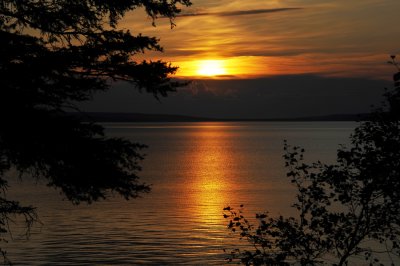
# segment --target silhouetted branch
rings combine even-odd
[[[224,218],[229,219],[228,228],[233,232],[238,232],[241,238],[246,238],[253,248],[252,250],[233,250],[229,258],[230,262],[236,259],[247,265],[288,265],[292,264],[309,265],[322,264],[327,261],[337,261],[332,265],[349,265],[351,258],[361,256],[372,265],[381,263],[379,255],[384,253],[391,262],[394,255],[400,258],[400,110],[400,71],[394,75],[394,89],[386,93],[387,105],[376,110],[371,116],[371,120],[363,122],[356,128],[350,138],[351,146],[338,149],[336,163],[329,165],[318,162],[311,164],[304,164],[304,149],[289,146],[285,141],[284,150],[285,164],[288,170],[287,175],[297,189],[297,201],[292,205],[298,210],[298,216],[286,218],[282,217],[272,218],[265,214],[256,214],[259,226],[253,226],[238,212],[229,207],[225,208]],[[366,245],[367,240],[376,243],[377,247]],[[391,63],[398,67],[393,55]],[[381,252],[379,247],[384,248]]]

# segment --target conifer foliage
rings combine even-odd
[[[129,31],[118,29],[118,22],[130,11],[141,8],[154,20],[159,17],[169,18],[172,24],[175,16],[180,12],[180,8],[191,4],[189,0],[121,0],[115,1],[99,0],[5,0],[0,2],[0,186],[0,238],[5,241],[8,230],[8,222],[11,216],[18,215],[26,218],[27,229],[37,217],[33,206],[23,207],[19,203],[6,199],[7,179],[10,169],[17,170],[23,178],[32,177],[46,180],[47,184],[60,190],[70,200],[76,204],[82,201],[89,202],[108,197],[110,193],[119,194],[127,199],[137,197],[140,193],[149,191],[149,185],[139,182],[137,174],[140,169],[139,162],[144,158],[140,150],[145,146],[123,139],[106,137],[101,126],[90,123],[84,123],[74,116],[69,115],[67,111],[76,110],[76,103],[91,99],[93,93],[110,89],[113,82],[122,81],[132,84],[132,88],[152,93],[156,97],[165,96],[183,84],[170,80],[177,68],[159,60],[154,61],[138,60],[138,55],[148,51],[162,51],[157,38],[139,34],[135,35]]]

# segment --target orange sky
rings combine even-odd
[[[159,37],[165,50],[163,54],[147,54],[148,58],[163,59],[179,66],[178,76],[208,78],[217,76],[221,78],[245,78],[292,74],[314,74],[328,76],[353,76],[387,78],[387,73],[391,71],[385,62],[390,54],[400,54],[400,30],[398,26],[398,12],[400,8],[400,0],[328,0],[324,1],[318,0],[246,0],[229,0],[193,0],[193,7],[182,9],[184,15],[175,19],[176,26],[172,30],[167,19],[158,19],[156,23],[157,27],[152,27],[150,19],[143,16],[143,11],[136,11],[128,14],[121,24],[121,28],[127,28],[136,33],[141,33]]]

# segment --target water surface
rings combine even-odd
[[[287,179],[283,158],[283,139],[288,140],[289,144],[300,145],[306,149],[306,160],[332,162],[339,144],[345,144],[356,123],[348,122],[211,122],[203,123],[105,123],[109,136],[123,137],[149,145],[141,174],[141,180],[152,185],[152,191],[141,198],[128,201],[116,198],[90,205],[73,206],[54,190],[27,182],[14,181],[9,197],[17,197],[20,201],[37,206],[42,225],[35,227],[28,241],[24,240],[15,228],[12,241],[5,245],[11,259],[17,265],[89,265],[98,264],[135,265],[139,264],[160,265],[220,265],[224,263],[225,255],[222,250],[238,240],[226,230],[226,222],[222,216],[222,209],[229,205],[235,207],[244,204],[247,215],[267,210],[271,213],[287,215],[293,213],[290,205],[294,198],[294,191]]]

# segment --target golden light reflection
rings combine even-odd
[[[192,168],[190,172],[195,174],[187,184],[186,191],[191,191],[189,200],[192,206],[197,206],[196,213],[202,221],[208,224],[216,224],[217,219],[219,221],[221,217],[222,208],[226,206],[231,200],[229,197],[230,193],[235,185],[231,171],[234,157],[231,151],[227,149],[231,146],[226,144],[229,142],[229,137],[223,127],[215,126],[211,126],[204,125],[194,132],[197,141],[192,153],[190,156],[192,161],[191,166]]]

